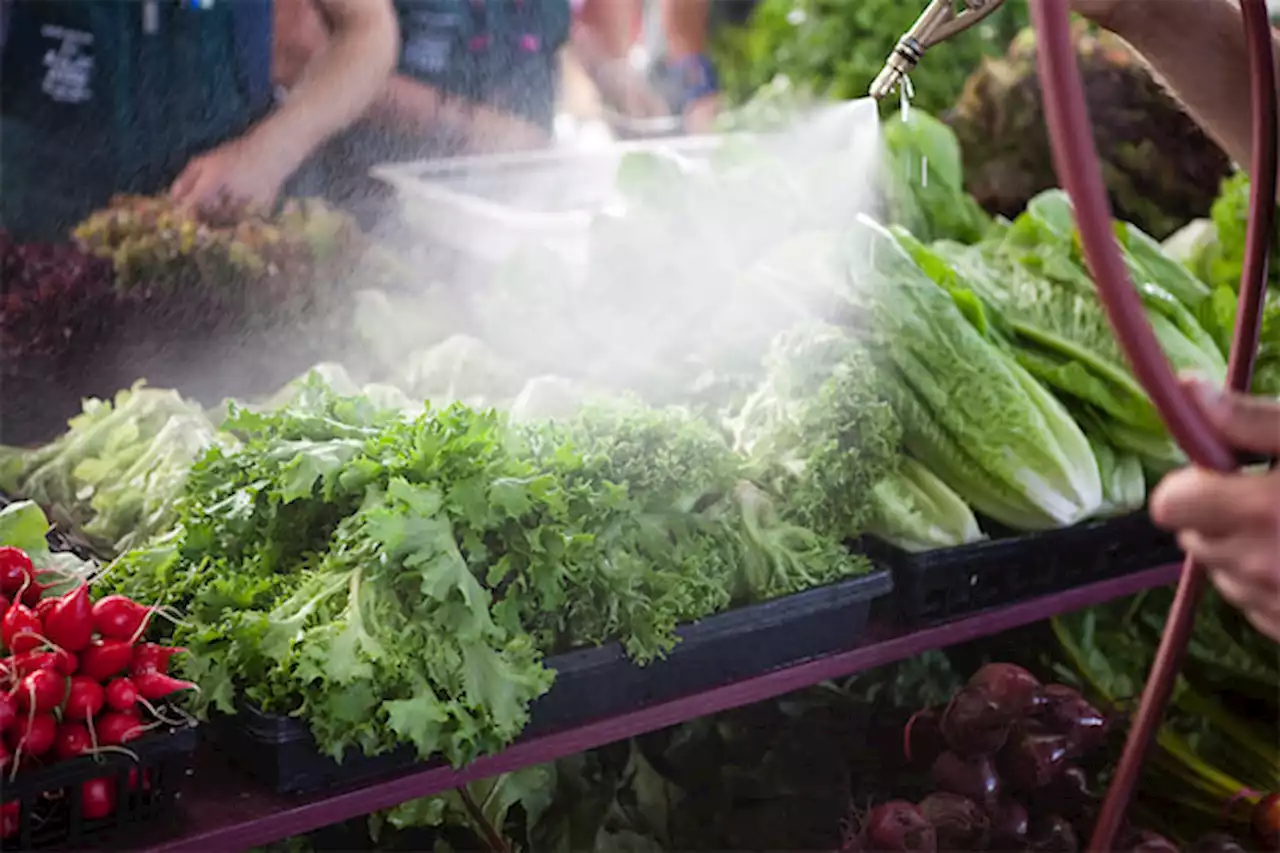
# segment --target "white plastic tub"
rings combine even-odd
[[[572,264],[586,266],[589,229],[594,216],[615,201],[615,184],[619,165],[627,154],[635,152],[668,151],[695,159],[706,158],[722,144],[724,137],[707,136],[615,143],[592,150],[556,150],[533,153],[379,165],[370,174],[394,187],[402,201],[404,222],[426,238],[481,261],[498,264],[524,245],[554,250]]]

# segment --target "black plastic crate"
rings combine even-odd
[[[19,803],[17,830],[11,837],[0,839],[0,850],[27,850],[47,848],[80,849],[103,835],[169,816],[176,793],[188,770],[200,737],[195,723],[152,732],[126,745],[137,759],[120,752],[109,752],[97,757],[81,757],[20,774],[11,780],[6,775],[1,798],[6,805]],[[82,816],[81,784],[91,779],[112,779],[116,793],[115,809],[108,816],[93,821]]]
[[[727,684],[856,646],[865,633],[873,600],[889,594],[894,583],[888,571],[880,572],[712,616],[679,629],[681,641],[666,659],[641,668],[630,662],[618,643],[556,655],[546,662],[558,674],[551,690],[534,703],[525,737],[554,731]],[[215,717],[208,727],[219,749],[242,769],[280,793],[301,793],[358,782],[404,769],[419,762],[411,748],[371,758],[351,749],[340,763],[320,753],[305,722],[244,707],[238,715]]]
[[[1093,521],[1056,531],[993,539],[964,546],[912,554],[881,542],[864,542],[865,549],[893,571],[895,592],[888,603],[891,616],[901,624],[914,627],[935,624],[972,613],[1070,589],[1180,560],[1183,555],[1173,535],[1155,528],[1145,510],[1119,518]]]

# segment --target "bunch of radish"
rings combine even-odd
[[[904,729],[904,750],[908,761],[929,770],[935,791],[917,804],[899,800],[881,803],[849,824],[843,851],[905,851],[927,853],[989,850],[1076,853],[1086,843],[1102,797],[1087,769],[1107,739],[1113,723],[1073,688],[1058,684],[1044,685],[1025,669],[1011,664],[997,663],[983,666],[946,706],[917,712]],[[1127,828],[1121,850],[1137,853],[1177,853],[1179,847],[1158,834]],[[1203,853],[1229,853],[1234,843],[1224,838],[1206,838],[1196,848]]]
[[[30,558],[18,549],[0,546],[0,647],[7,655],[0,660],[0,770],[9,780],[24,770],[51,762],[128,750],[125,745],[153,728],[172,722],[156,704],[195,686],[167,675],[170,658],[184,650],[145,642],[141,639],[153,615],[161,612],[116,595],[91,601],[88,585],[81,585],[60,596],[45,596]],[[109,816],[116,807],[116,786],[113,778],[94,778],[81,784],[82,815],[90,820]],[[16,803],[6,803],[0,811],[0,837],[5,837],[17,827]],[[136,767],[130,778],[131,787],[137,786]]]

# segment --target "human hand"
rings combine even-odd
[[[647,78],[623,59],[608,63],[599,69],[596,83],[602,97],[613,109],[626,118],[641,120],[667,117],[671,114],[670,106],[650,84]]]
[[[685,108],[683,117],[685,132],[692,134],[711,134],[715,129],[717,120],[720,114],[723,99],[718,95],[714,94],[691,101]]]
[[[224,144],[190,161],[171,187],[171,196],[180,206],[205,210],[233,208],[269,208],[273,206],[283,184],[296,166],[290,157],[252,132],[247,135]]]
[[[1224,598],[1236,605],[1259,630],[1280,642],[1280,472],[1223,474],[1191,467],[1168,476],[1154,492],[1151,503],[1152,517],[1159,526],[1178,533],[1179,542],[1185,552],[1206,568]],[[1237,449],[1264,454],[1280,454],[1280,402],[1220,391],[1207,384],[1195,380],[1185,384],[1198,398],[1212,425]]]

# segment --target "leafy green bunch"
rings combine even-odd
[[[678,409],[654,410],[629,399],[589,406],[567,422],[510,424],[501,414],[457,405],[409,417],[360,397],[339,397],[317,377],[299,386],[290,406],[272,412],[233,409],[226,428],[242,439],[238,449],[213,448],[194,468],[179,508],[180,526],[169,536],[118,561],[103,583],[138,600],[175,606],[186,613],[173,638],[190,649],[184,672],[200,685],[202,703],[232,714],[240,701],[307,719],[322,749],[338,758],[352,747],[371,755],[411,742],[424,757],[439,753],[457,764],[502,747],[524,729],[531,701],[549,690],[553,677],[542,657],[575,646],[618,640],[639,664],[664,655],[676,645],[675,627],[743,601],[786,593],[863,571],[866,563],[845,553],[836,542],[779,520],[771,496],[744,480],[744,463],[711,426]]]

